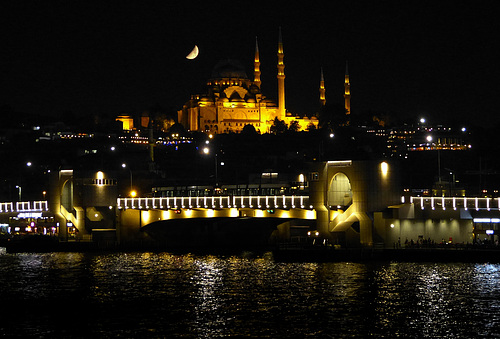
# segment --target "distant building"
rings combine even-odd
[[[123,130],[133,130],[134,128],[133,118],[131,116],[127,115],[119,115],[115,120],[121,122],[123,126]]]
[[[216,134],[220,133],[241,132],[245,125],[252,125],[258,133],[268,133],[276,118],[289,125],[294,121],[298,122],[299,130],[305,130],[312,125],[316,128],[319,120],[315,117],[298,117],[286,111],[285,104],[285,93],[284,55],[280,29],[278,48],[277,78],[278,82],[278,103],[266,98],[261,91],[260,62],[258,44],[256,40],[254,67],[254,81],[248,78],[243,66],[236,60],[227,59],[220,62],[213,69],[211,78],[207,82],[207,93],[202,95],[192,95],[190,99],[178,113],[178,121],[188,130]]]
[[[406,156],[408,152],[441,150],[458,151],[470,150],[471,146],[467,130],[464,128],[458,130],[448,126],[439,125],[433,126],[421,122],[417,125],[407,125],[391,128],[387,133],[387,146],[391,156]]]

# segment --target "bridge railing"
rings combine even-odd
[[[0,203],[0,213],[13,212],[39,212],[48,211],[48,201],[25,201],[23,202],[4,202]]]
[[[283,195],[281,196],[213,196],[191,197],[171,197],[139,198],[118,198],[117,204],[119,209],[160,209],[201,208],[215,209],[228,208],[244,208],[267,209],[313,209],[309,202],[309,196],[287,196]]]
[[[486,198],[476,197],[416,197],[410,196],[407,202],[409,202],[414,204],[422,209],[430,208],[431,209],[453,209],[455,210],[459,208],[481,210],[500,210],[500,199],[487,197]],[[401,202],[405,202],[406,199],[403,197]]]

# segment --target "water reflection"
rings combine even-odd
[[[175,255],[167,253],[122,253],[94,254],[88,253],[10,254],[0,251],[0,298],[3,308],[0,333],[17,336],[84,337],[156,337],[181,336],[197,338],[204,337],[240,336],[283,338],[300,336],[329,337],[373,336],[388,337],[449,337],[492,336],[500,325],[500,265],[409,263],[276,263],[268,256],[257,258],[242,256],[221,257],[213,256]]]

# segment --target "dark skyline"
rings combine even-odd
[[[496,80],[500,74],[496,65],[496,33],[499,27],[493,12],[493,2],[448,3],[420,2],[345,3],[321,2],[306,5],[284,5],[283,9],[276,3],[219,2],[213,3],[184,2],[180,4],[126,2],[113,4],[100,2],[63,1],[43,2],[28,1],[1,5],[2,49],[1,57],[2,81],[1,105],[8,105],[18,112],[57,116],[68,110],[79,116],[112,115],[141,112],[156,104],[178,110],[191,94],[203,93],[212,69],[220,59],[236,58],[245,65],[248,77],[253,79],[253,60],[256,36],[259,42],[263,93],[270,98],[277,99],[276,73],[278,28],[282,27],[285,69],[286,108],[292,113],[311,114],[317,111],[320,68],[324,71],[327,103],[342,104],[345,63],[348,59],[352,98],[352,109],[355,114],[366,111],[387,112],[409,119],[425,116],[431,121],[452,119],[489,126],[496,124]],[[194,61],[185,58],[195,44],[200,48],[200,55]]]

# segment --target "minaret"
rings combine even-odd
[[[351,94],[350,93],[350,86],[348,70],[348,64],[346,60],[345,82],[344,84],[345,90],[345,95],[344,93],[345,103],[345,107],[346,115],[349,116],[351,112],[350,101]]]
[[[324,82],[323,69],[321,68],[320,82],[319,93],[319,98],[321,107],[324,107],[326,103],[325,90]]]
[[[284,56],[282,39],[281,32],[281,27],[279,27],[279,31],[278,52],[277,54],[278,58],[278,62],[277,66],[278,72],[277,76],[278,82],[278,96],[279,114],[279,118],[282,119],[286,116],[285,101],[285,79],[284,68],[285,68],[283,60]]]
[[[254,82],[260,89],[261,85],[261,81],[260,76],[261,76],[260,65],[259,53],[257,37],[256,38],[255,52],[254,65]]]

